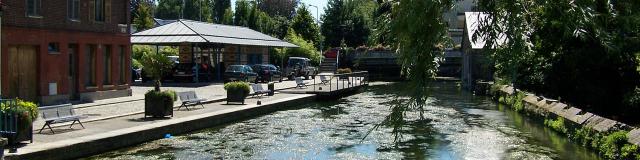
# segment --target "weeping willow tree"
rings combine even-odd
[[[389,1],[379,1],[381,4],[376,16],[379,25],[384,27],[377,28],[379,33],[389,33],[384,35],[388,37],[378,39],[384,39],[395,48],[398,55],[398,60],[402,67],[402,73],[406,76],[409,81],[405,88],[398,90],[404,90],[410,98],[406,99],[398,97],[393,101],[391,108],[391,113],[378,125],[374,129],[382,125],[392,127],[395,140],[398,141],[402,137],[401,132],[407,123],[406,116],[408,112],[419,112],[420,119],[424,119],[423,113],[427,104],[427,99],[429,95],[429,85],[432,79],[436,76],[437,66],[436,58],[443,56],[444,52],[444,48],[450,46],[448,34],[448,27],[447,22],[443,19],[443,14],[452,7],[453,0],[391,0]]]
[[[640,52],[640,0],[620,0],[616,1],[600,0],[478,0],[478,9],[484,11],[485,17],[479,19],[479,32],[474,33],[474,39],[482,38],[487,42],[485,48],[491,49],[490,55],[495,65],[497,76],[519,88],[566,101],[583,109],[619,120],[628,120],[632,123],[640,123],[635,116],[640,112],[640,106],[635,105],[635,101],[624,102],[625,97],[632,97],[639,94],[633,90],[640,86],[640,75],[636,70],[638,64],[633,54]]]

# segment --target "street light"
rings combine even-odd
[[[310,4],[306,4],[310,7],[312,7],[316,8],[316,23],[317,23],[319,28],[317,29],[320,29],[321,23],[319,19],[319,10],[318,6],[317,6]],[[320,43],[319,50],[320,54],[322,54],[323,46],[323,42],[321,36],[319,38]]]

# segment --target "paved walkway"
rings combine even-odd
[[[62,126],[54,127],[55,135],[48,130],[42,131],[44,133],[34,134],[34,142],[18,149],[18,153],[8,153],[8,150],[4,150],[9,159],[38,158],[46,157],[54,159],[65,159],[71,157],[86,156],[87,153],[102,152],[128,145],[139,143],[161,137],[167,134],[176,134],[186,132],[203,126],[202,122],[196,123],[205,119],[216,119],[212,121],[204,121],[210,123],[221,123],[245,116],[255,115],[270,109],[257,109],[263,106],[269,106],[273,109],[277,108],[292,100],[309,98],[315,96],[310,94],[289,94],[276,92],[275,96],[264,96],[260,98],[256,97],[246,99],[245,104],[226,104],[226,102],[218,102],[205,104],[204,107],[195,107],[189,111],[184,110],[174,110],[174,116],[171,118],[144,118],[144,114],[134,114],[105,120],[89,122],[84,122],[85,130],[78,126],[72,129],[67,126]],[[53,153],[62,150],[69,150],[68,155],[61,155]],[[99,148],[85,148],[88,146],[95,146]],[[262,101],[262,105],[257,105],[258,100]],[[144,134],[144,138],[139,136]],[[175,127],[181,127],[177,130]],[[96,146],[98,144],[105,144]]]
[[[87,103],[74,105],[76,114],[85,116],[86,118],[82,122],[88,122],[119,117],[139,113],[144,112],[144,95],[148,90],[152,90],[153,86],[148,85],[144,86],[132,86],[132,96],[101,100],[96,101],[92,103]],[[173,90],[177,92],[190,91],[195,91],[200,98],[206,98],[207,100],[216,101],[226,98],[226,92],[222,83],[167,83],[160,89],[165,90]],[[274,87],[277,90],[295,87],[296,83],[293,81],[284,81],[282,82],[276,82]],[[38,132],[44,124],[43,118],[38,118],[33,124],[34,130]],[[70,123],[53,124],[53,126],[58,126],[70,124]],[[174,103],[174,106],[179,106],[181,102],[179,100]],[[313,84],[313,80],[306,80],[309,84]],[[266,84],[262,83],[264,89],[267,89]],[[319,83],[319,79],[315,81]]]

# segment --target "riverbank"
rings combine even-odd
[[[640,129],[635,127],[588,112],[584,111],[577,107],[568,105],[557,100],[537,96],[533,94],[518,90],[506,85],[493,85],[490,87],[485,87],[492,84],[478,84],[478,86],[486,86],[481,88],[489,89],[489,93],[500,103],[510,105],[513,110],[529,115],[538,117],[544,120],[544,124],[556,131],[568,137],[577,143],[598,152],[603,157],[609,159],[640,159],[640,151],[637,146],[640,145]]]

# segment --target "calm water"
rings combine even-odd
[[[434,83],[430,103],[425,112],[426,120],[418,120],[418,113],[411,113],[407,115],[410,119],[409,123],[402,131],[402,138],[396,142],[390,128],[383,126],[371,132],[369,136],[363,139],[367,132],[376,124],[382,121],[389,112],[389,103],[398,92],[402,84],[375,84],[361,93],[334,101],[312,103],[262,116],[167,139],[163,139],[91,157],[88,159],[598,159],[597,155],[582,147],[573,144],[565,138],[544,127],[541,122],[527,118],[495,103],[486,97],[472,95],[459,90],[454,83]]]

